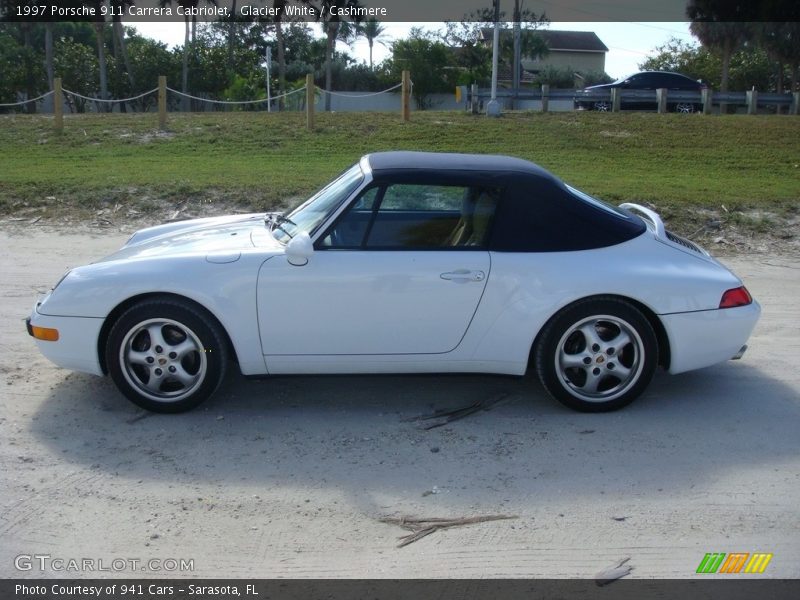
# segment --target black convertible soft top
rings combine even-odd
[[[489,240],[489,250],[513,252],[547,252],[584,250],[615,245],[641,235],[647,228],[641,219],[627,212],[603,207],[600,202],[590,202],[571,192],[562,181],[540,166],[519,158],[497,155],[397,151],[370,154],[366,156],[376,183],[404,183],[483,186],[503,189],[502,197],[497,209]]]

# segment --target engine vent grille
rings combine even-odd
[[[676,235],[669,231],[666,231],[666,236],[670,241],[674,243],[682,246],[695,252],[702,254],[701,249],[696,245],[690,241],[686,239]]]

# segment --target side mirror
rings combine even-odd
[[[303,266],[308,263],[309,258],[313,255],[314,251],[313,244],[308,233],[303,230],[290,240],[286,247],[286,254],[288,262],[294,266]]]

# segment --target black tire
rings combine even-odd
[[[653,377],[658,361],[658,343],[653,327],[641,311],[629,303],[613,297],[599,297],[579,301],[565,308],[551,319],[543,328],[535,349],[535,366],[542,384],[550,394],[564,405],[581,412],[605,412],[619,409],[629,404],[643,392]]]
[[[698,106],[692,103],[686,102],[679,103],[673,104],[671,110],[674,112],[681,114],[692,114],[698,111]]]
[[[111,329],[106,346],[106,363],[110,374],[118,389],[131,401],[144,409],[160,413],[180,413],[196,407],[214,393],[224,377],[228,360],[228,350],[224,333],[214,318],[201,308],[181,299],[149,299],[136,304],[121,315]]]

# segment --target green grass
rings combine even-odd
[[[800,118],[787,116],[726,116],[576,113],[512,113],[497,120],[451,112],[413,113],[411,123],[401,123],[398,114],[365,113],[318,114],[316,131],[306,132],[304,114],[235,113],[170,115],[168,133],[158,134],[155,114],[67,116],[63,134],[55,134],[49,116],[0,116],[0,214],[12,214],[20,208],[53,205],[94,207],[111,202],[139,205],[191,198],[206,202],[226,201],[243,207],[266,208],[303,197],[368,152],[403,149],[507,154],[533,160],[573,185],[610,201],[648,201],[667,211],[681,207],[795,209],[800,201]]]

